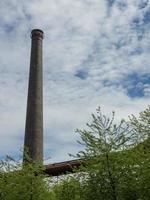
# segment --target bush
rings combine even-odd
[[[3,161],[1,161],[0,167],[0,199],[3,200],[44,200],[48,199],[48,188],[45,181],[44,180],[45,177],[42,172],[43,172],[43,167],[40,166],[42,165],[34,164],[27,164],[22,168],[21,164],[10,157],[8,157]]]

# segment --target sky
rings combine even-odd
[[[0,159],[4,158],[6,154],[17,158],[22,155],[26,110],[27,93],[31,42],[30,35],[31,29],[38,28],[44,31],[43,51],[44,77],[44,159],[50,163],[73,159],[68,156],[68,153],[76,154],[82,147],[77,142],[79,136],[75,131],[76,128],[83,128],[87,122],[90,122],[91,114],[95,112],[96,108],[100,106],[103,114],[110,116],[113,110],[116,114],[116,120],[127,119],[130,114],[138,115],[138,113],[146,108],[150,101],[150,0],[40,0],[1,0],[0,3],[0,107]]]

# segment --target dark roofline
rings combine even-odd
[[[74,171],[74,169],[78,169],[83,163],[83,160],[77,159],[79,160],[72,160],[64,162],[57,163],[46,165],[45,166],[45,173],[49,175],[50,176],[57,176],[69,173],[73,173]]]

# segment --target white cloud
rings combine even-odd
[[[139,0],[130,0],[126,1],[118,0],[114,1],[113,7],[107,7],[106,1],[92,0],[35,0],[20,1],[14,0],[6,0],[0,2],[0,44],[1,48],[0,61],[0,116],[1,138],[0,147],[1,155],[10,154],[18,151],[18,147],[23,145],[27,89],[30,49],[30,32],[32,28],[41,28],[45,31],[44,46],[44,110],[45,144],[45,154],[50,151],[52,152],[51,158],[56,161],[60,160],[67,159],[67,153],[77,151],[79,147],[77,146],[75,141],[77,137],[73,132],[74,128],[83,127],[90,118],[90,113],[94,112],[97,106],[101,106],[103,112],[109,115],[113,109],[116,113],[117,120],[132,113],[136,114],[140,111],[144,109],[149,102],[149,82],[143,85],[145,96],[140,98],[133,99],[127,96],[126,88],[121,85],[125,77],[135,72],[141,74],[149,74],[150,70],[150,64],[149,55],[150,51],[149,38],[149,23],[145,24],[145,13],[149,11],[150,3],[144,4]],[[75,75],[77,71],[82,70],[87,72],[86,79],[81,79]],[[103,81],[111,81],[112,85],[104,85]],[[138,26],[136,27],[135,19],[138,19]],[[5,147],[6,140],[9,148]],[[140,5],[144,5],[141,10]]]

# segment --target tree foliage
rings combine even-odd
[[[82,141],[80,143],[85,146],[85,151],[79,152],[78,157],[81,159],[86,159],[87,165],[83,171],[87,171],[88,176],[87,183],[87,199],[105,199],[114,200],[121,199],[122,192],[122,188],[126,189],[128,183],[121,177],[126,177],[126,180],[129,174],[129,170],[127,166],[128,155],[127,151],[134,146],[135,140],[135,136],[129,125],[123,120],[118,124],[114,124],[114,112],[112,115],[112,119],[108,118],[104,115],[102,115],[100,108],[97,111],[96,115],[92,114],[92,122],[89,124],[87,124],[87,130],[76,130],[81,136]]]
[[[88,200],[99,200],[103,199],[107,200],[148,200],[150,195],[150,145],[149,141],[150,127],[150,106],[145,111],[141,112],[138,118],[133,115],[130,116],[130,120],[126,123],[123,119],[119,124],[114,124],[114,112],[112,115],[111,119],[102,114],[100,108],[98,108],[97,113],[92,115],[92,122],[88,124],[86,129],[77,129],[76,132],[80,134],[81,138],[80,144],[84,145],[84,150],[77,154],[77,158],[85,160],[86,165],[82,166],[75,178],[74,184],[72,186],[72,179],[63,182],[55,187],[56,192],[63,195],[57,195],[57,200],[65,199],[68,200],[72,199],[76,200],[76,197],[72,194],[78,194],[79,199]],[[66,194],[72,195],[71,197]]]
[[[23,167],[19,162],[14,161],[11,157],[7,156],[6,159],[0,162],[0,200],[149,200],[150,194],[150,105],[148,108],[140,113],[138,118],[133,115],[129,116],[129,121],[121,120],[120,123],[115,123],[115,116],[113,111],[111,119],[102,114],[100,108],[98,108],[96,114],[92,114],[92,122],[87,124],[87,128],[82,130],[78,129],[76,131],[80,136],[80,144],[84,146],[84,150],[79,152],[76,157],[83,160],[84,164],[80,169],[75,171],[75,175],[69,175],[64,179],[55,184],[55,183],[49,185],[47,178],[43,172],[43,167],[39,164],[29,163]]]
[[[28,163],[26,166],[22,167],[21,163],[16,161],[10,157],[8,155],[5,160],[1,161],[0,166],[0,199],[3,200],[46,200],[48,192],[46,183],[44,181],[43,168],[41,165]]]

